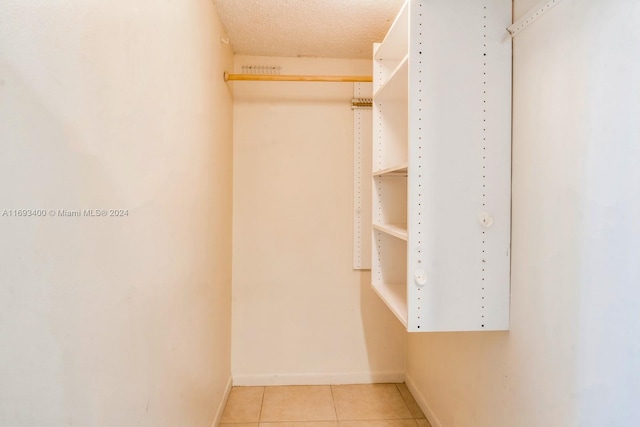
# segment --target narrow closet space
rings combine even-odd
[[[350,426],[411,427],[432,425],[409,389],[415,389],[405,373],[407,332],[508,330],[509,291],[511,42],[506,29],[511,21],[511,2],[502,0],[480,3],[468,0],[461,5],[469,12],[459,16],[459,6],[444,0],[318,3],[269,1],[253,4],[220,0],[215,3],[228,35],[221,40],[235,50],[233,69],[225,70],[224,79],[233,97],[233,218],[232,387],[220,426]],[[446,27],[455,18],[462,29]]]
[[[353,269],[354,112],[352,106],[355,83],[294,81],[228,81],[233,97],[233,121],[234,143],[232,366],[234,385],[329,384],[368,382],[403,382],[404,338],[402,328],[371,289],[369,271]],[[394,0],[375,5],[356,2],[260,2],[259,6],[247,2],[219,1],[217,6],[235,53],[232,74],[286,76],[371,76],[372,37],[381,39],[403,2]]]
[[[218,2],[218,12],[227,26],[228,38],[235,51],[233,70],[227,70],[233,98],[234,147],[232,363],[233,385],[220,426],[347,426],[430,426],[403,381],[406,331],[371,288],[369,245],[362,254],[368,269],[354,268],[354,175],[359,169],[367,180],[363,217],[370,217],[371,157],[359,158],[353,147],[359,132],[369,135],[364,149],[370,152],[373,41],[381,41],[404,1],[376,2],[266,2],[246,11],[239,2]],[[353,98],[362,98],[370,105],[353,110]],[[346,82],[304,81],[333,76]],[[366,123],[357,123],[356,114],[368,114]],[[300,81],[277,81],[290,76],[304,76]],[[365,239],[370,241],[371,227],[367,227]]]
[[[0,0],[0,426],[21,427],[636,427],[640,418],[640,285],[640,78],[640,6],[637,0],[65,0],[50,1]]]

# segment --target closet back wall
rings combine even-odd
[[[235,385],[268,384],[296,384],[386,381],[403,380],[405,335],[400,324],[371,291],[369,273],[352,270],[353,150],[353,113],[350,107],[354,84],[345,83],[260,82],[235,82],[234,87],[234,214],[232,371]],[[235,72],[242,72],[242,65],[282,66],[282,74],[371,74],[371,62],[366,60],[282,58],[235,56]]]

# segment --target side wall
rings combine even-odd
[[[564,0],[514,39],[514,91],[511,331],[506,333],[410,334],[408,341],[407,373],[409,385],[434,418],[434,427],[636,426],[640,413],[637,402],[640,397],[640,317],[637,312],[640,305],[640,171],[640,43],[640,6],[634,1]],[[535,0],[515,0],[516,19],[535,5]]]
[[[211,1],[72,1],[0,0],[0,261],[0,367],[0,426],[161,426],[210,427],[230,379],[232,143],[232,98],[221,74],[234,61],[230,49],[219,41],[222,29]],[[62,210],[127,209],[128,217],[62,216]],[[2,213],[10,209],[54,210],[45,217],[17,217]]]
[[[400,324],[371,290],[369,272],[352,271],[353,173],[353,114],[349,103],[353,95],[353,83],[235,82],[234,87],[234,202],[233,315],[233,371],[235,384],[296,384],[385,381],[403,380],[405,335]],[[371,61],[320,59],[248,57],[236,55],[236,70],[241,73],[243,65],[282,66],[281,74],[371,74]]]

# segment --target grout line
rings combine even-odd
[[[396,389],[400,395],[403,402],[407,408],[408,411],[411,416],[411,419],[417,420],[418,418],[415,418],[414,414],[412,412],[408,402],[407,401],[404,395],[400,389],[399,387],[399,383],[396,383],[394,384]],[[416,425],[417,423],[417,421],[416,420]]]
[[[263,409],[264,405],[264,401],[266,392],[266,386],[263,386],[263,393],[261,401],[260,410],[258,421],[258,424],[262,423],[261,422]]]
[[[333,390],[334,385],[329,385],[332,398],[333,407],[336,421],[337,421],[339,426],[340,422],[340,421],[337,414],[336,404],[334,395]]]

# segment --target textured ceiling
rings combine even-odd
[[[219,15],[226,30],[234,53],[244,55],[254,55],[296,57],[371,58],[372,52],[372,43],[381,41],[404,1],[405,0],[213,0],[217,7]]]

